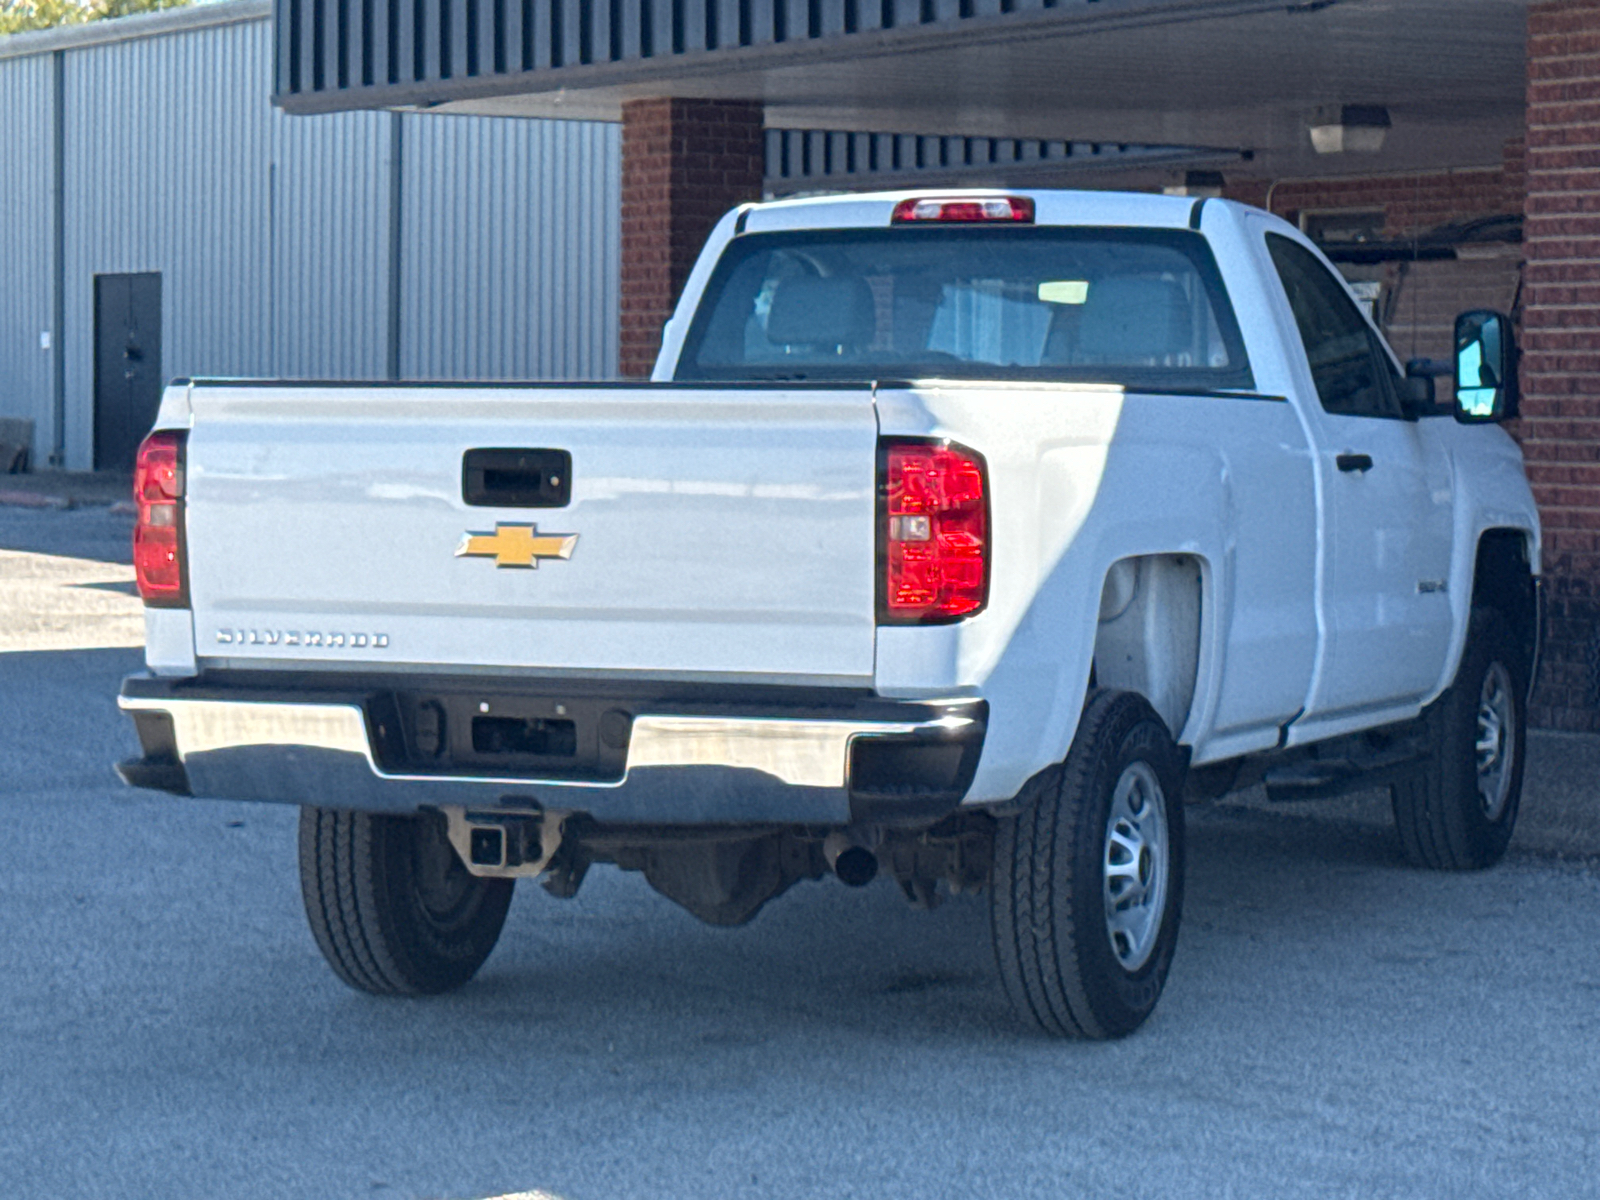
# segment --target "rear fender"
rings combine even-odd
[[[1203,581],[1201,560],[1188,554],[1170,554],[1121,559],[1110,567],[1103,585],[1093,652],[1093,670],[1095,685],[1139,693],[1148,700],[1176,739],[1181,740],[1189,723],[1195,693],[1201,646]]]

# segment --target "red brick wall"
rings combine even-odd
[[[723,214],[739,203],[761,199],[764,163],[763,106],[756,102],[648,98],[623,105],[622,161],[620,373],[626,377],[647,377],[658,351],[662,324],[669,316],[706,237]]]
[[[1270,187],[1271,211],[1294,223],[1305,210],[1349,208],[1383,209],[1385,213],[1384,237],[1399,238],[1423,233],[1442,225],[1460,223],[1484,217],[1516,213],[1522,210],[1524,193],[1524,144],[1519,139],[1504,145],[1502,166],[1416,174],[1279,181],[1275,186],[1260,180],[1243,180],[1226,187],[1227,197],[1266,208]]]
[[[1386,236],[1394,237],[1521,208],[1526,218],[1521,300],[1523,417],[1511,430],[1522,443],[1545,531],[1544,566],[1549,602],[1544,668],[1529,718],[1539,726],[1600,732],[1600,0],[1545,0],[1529,8],[1527,140],[1507,143],[1501,168],[1354,180],[1311,180],[1280,183],[1271,195],[1272,210],[1292,220],[1305,208],[1384,207]],[[1266,184],[1241,183],[1229,193],[1257,205],[1266,203]]]
[[[1529,716],[1536,726],[1600,732],[1600,0],[1556,0],[1532,6],[1530,20],[1527,138],[1506,144],[1502,168],[1362,179],[1288,181],[1272,190],[1271,208],[1293,222],[1305,208],[1384,208],[1386,236],[1401,238],[1445,224],[1521,210],[1526,214],[1521,306],[1523,419],[1508,427],[1523,445],[1529,477],[1541,509],[1548,604],[1544,665]],[[1229,195],[1264,207],[1268,185],[1242,180]],[[1450,307],[1509,307],[1509,301],[1462,295]]]
[[[1531,717],[1541,725],[1600,732],[1600,0],[1561,0],[1531,6],[1529,17],[1527,172],[1523,322],[1523,418],[1518,431],[1543,519],[1549,609],[1545,670]]]
[[[1502,166],[1399,175],[1285,180],[1275,184],[1241,179],[1225,189],[1230,198],[1265,207],[1269,199],[1276,214],[1296,223],[1306,210],[1349,209],[1381,210],[1384,215],[1381,236],[1400,241],[1447,225],[1522,212],[1525,190],[1525,143],[1517,138],[1503,146]],[[1384,328],[1400,357],[1448,358],[1452,351],[1453,317],[1462,310],[1480,307],[1509,311],[1517,290],[1520,250],[1519,246],[1480,246],[1480,254],[1493,256],[1493,261],[1427,261],[1345,269],[1348,276],[1382,282]]]

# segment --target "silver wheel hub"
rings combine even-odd
[[[1113,952],[1124,969],[1135,972],[1149,960],[1160,934],[1168,889],[1170,848],[1163,790],[1153,768],[1143,761],[1131,763],[1121,774],[1114,791],[1105,836],[1103,890],[1107,932]]]
[[[1485,817],[1492,822],[1502,817],[1508,801],[1515,762],[1515,699],[1510,674],[1501,662],[1491,662],[1483,681],[1477,715],[1476,758],[1478,793]]]

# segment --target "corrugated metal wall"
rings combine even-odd
[[[1038,25],[1048,12],[1063,21],[1115,8],[1125,19],[1193,5],[1191,0],[275,0],[277,39],[276,87],[280,104],[301,112],[448,100],[486,94],[485,82],[516,80],[520,92],[538,92],[564,87],[568,72],[626,71],[622,81],[638,81],[640,64],[715,51],[751,54],[825,40],[839,56],[853,53],[852,43],[876,50],[888,39],[928,30],[963,38],[975,22],[990,30],[1007,23]],[[1294,7],[1285,0],[1255,0],[1254,8]]]
[[[616,298],[595,291],[593,280],[620,280],[620,127],[606,124],[511,120],[477,121],[409,115],[402,118],[404,256],[402,278],[401,373],[416,378],[501,378],[578,377],[589,373],[588,363],[616,364],[619,325],[601,314],[615,311]]]
[[[48,447],[51,431],[52,355],[41,348],[40,333],[51,329],[51,236],[53,153],[52,124],[52,63],[49,54],[31,58],[0,61],[0,416],[31,418],[35,422],[36,444]]]
[[[163,285],[163,374],[382,379],[393,362],[405,378],[604,378],[616,372],[620,218],[620,141],[615,127],[586,123],[374,113],[287,117],[271,107],[271,24],[249,21],[64,51],[66,221],[65,300],[66,464],[81,470],[92,462],[94,275],[160,271]],[[0,262],[17,285],[0,288],[0,414],[36,418],[36,459],[50,452],[50,356],[37,348],[39,331],[50,327],[49,201],[51,150],[51,57],[0,59],[0,218]]]
[[[273,155],[268,184],[271,200],[271,365],[267,373],[290,377],[383,378],[388,360],[389,250],[389,128],[397,118],[389,114],[355,113],[303,121],[272,112]]]
[[[846,188],[927,186],[933,179],[969,178],[974,186],[1058,186],[1061,174],[1081,169],[1238,161],[1241,151],[1197,146],[1165,145],[792,129],[765,130],[765,188],[769,195],[813,191],[823,187]]]
[[[66,446],[69,465],[85,468],[91,460],[93,417],[94,276],[101,274],[154,271],[162,274],[163,373],[168,377],[193,374],[254,374],[268,369],[266,331],[268,114],[254,100],[267,79],[263,25],[256,23],[92,47],[65,54],[66,312]]]

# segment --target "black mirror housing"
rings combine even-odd
[[[1495,423],[1516,417],[1518,408],[1517,352],[1509,319],[1502,314],[1487,310],[1474,310],[1458,315],[1455,324],[1455,358],[1453,410],[1456,421],[1466,424]]]
[[[1429,377],[1408,376],[1402,380],[1402,391],[1408,411],[1414,414],[1426,414],[1435,408],[1437,402],[1435,384],[1434,380]]]

